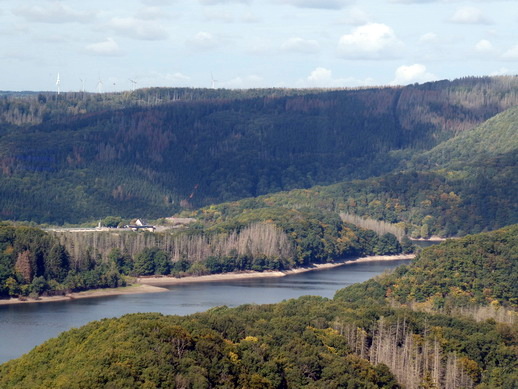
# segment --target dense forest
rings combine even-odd
[[[422,251],[411,265],[399,267],[393,274],[379,277],[361,284],[351,286],[337,293],[336,297],[351,302],[361,297],[378,301],[385,301],[398,306],[408,306],[418,309],[448,313],[459,311],[459,308],[466,308],[464,312],[469,312],[469,308],[492,306],[497,314],[501,306],[504,314],[500,321],[517,322],[518,292],[518,225],[512,225],[499,230],[447,241],[439,245],[430,247]]]
[[[190,212],[184,210],[184,214],[205,220],[224,220],[247,210],[274,207],[300,208],[304,207],[320,209],[340,213],[351,223],[368,225],[372,230],[376,224],[392,224],[392,233],[426,238],[432,235],[446,236],[460,236],[470,233],[492,230],[518,222],[518,203],[515,198],[518,185],[518,108],[511,108],[471,130],[466,131],[426,152],[418,155],[406,162],[404,169],[377,177],[361,180],[347,181],[328,186],[322,186],[276,193],[255,198],[215,205]]]
[[[104,287],[116,287],[125,285],[127,277],[133,277],[154,275],[195,276],[237,271],[250,271],[281,270],[333,261],[339,259],[375,254],[395,254],[412,249],[411,245],[400,243],[394,234],[389,232],[381,233],[344,223],[337,214],[310,209],[300,210],[281,208],[263,210],[253,210],[221,223],[196,223],[188,229],[167,231],[159,233],[126,231],[115,229],[108,231],[77,231],[45,232],[36,228],[0,224],[0,297],[36,297],[43,294],[63,294],[69,292]]]
[[[6,223],[0,223],[0,298],[13,297],[23,298],[30,296],[35,298],[42,294],[62,294],[68,291],[77,291],[96,288],[125,286],[126,282],[116,267],[111,265],[107,262],[97,263],[92,260],[81,267],[75,266],[70,255],[57,239],[37,228],[20,226],[16,227]]]
[[[153,218],[167,216],[184,209],[280,191],[375,177],[405,168],[407,163],[415,163],[418,170],[426,164],[413,158],[446,140],[467,132],[518,103],[518,77],[489,77],[444,81],[404,87],[345,90],[305,90],[273,89],[240,91],[183,89],[145,89],[123,94],[5,94],[0,97],[0,218],[58,224],[82,222],[111,215]],[[485,229],[487,220],[473,220],[469,226],[430,225],[433,232],[448,235]],[[511,151],[508,156],[495,156],[495,167],[512,164],[514,156]],[[476,175],[471,177],[474,192],[494,182],[480,181]],[[498,184],[507,177],[492,176]],[[451,182],[449,192],[457,193],[455,185]],[[447,180],[438,176],[427,181]],[[372,213],[351,209],[347,212]]]
[[[422,301],[431,296],[469,296],[474,298],[455,302],[483,306],[501,304],[508,309],[516,309],[516,282],[504,276],[516,273],[517,225],[497,231],[450,241],[423,251],[413,263],[388,275],[343,289],[332,299],[308,296],[271,305],[245,305],[237,308],[217,307],[206,312],[184,317],[149,314],[136,314],[93,322],[81,328],[68,331],[36,348],[27,355],[0,366],[0,386],[7,388],[73,388],[77,387],[174,388],[200,387],[227,388],[439,388],[513,389],[518,379],[517,353],[518,337],[515,327],[500,321],[498,317],[473,319],[459,311],[436,308],[425,310],[409,303],[413,300]],[[438,276],[446,276],[446,283],[423,284],[418,276],[435,262]],[[479,283],[466,284],[476,271]]]
[[[518,277],[518,204],[515,193],[518,188],[518,77],[483,77],[397,87],[332,90],[257,89],[240,91],[178,88],[152,88],[117,94],[61,93],[0,93],[0,218],[9,221],[0,223],[0,298],[33,298],[95,288],[124,286],[135,276],[168,275],[178,277],[238,271],[281,270],[373,254],[393,254],[415,250],[408,238],[448,237],[497,230],[455,239],[421,251],[409,266],[338,291],[333,299],[307,297],[264,306],[221,307],[186,317],[137,314],[92,323],[53,338],[24,357],[0,366],[0,388],[218,387],[225,388],[513,388],[518,380]],[[134,217],[152,217],[162,225],[171,214],[190,219],[185,226],[152,232],[134,232],[118,228],[84,231],[35,228],[36,223],[61,224],[90,222],[101,219],[112,228]]]

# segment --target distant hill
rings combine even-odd
[[[118,94],[61,94],[4,95],[0,100],[0,218],[52,223],[79,222],[109,215],[128,217],[156,217],[169,215],[182,209],[297,188],[303,188],[353,179],[363,179],[388,173],[413,156],[478,125],[497,114],[518,103],[516,92],[518,77],[496,77],[492,78],[470,78],[397,88],[376,88],[352,90],[286,90],[280,89],[239,91],[182,89],[150,89]]]

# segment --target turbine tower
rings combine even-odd
[[[101,79],[99,77],[99,80],[97,84],[97,89],[99,94],[101,94],[103,91],[103,83]]]
[[[60,92],[60,83],[61,85],[60,79],[60,75],[58,72],[57,77],[56,83],[57,89],[57,93],[59,96]]]
[[[218,80],[215,80],[213,76],[213,73],[211,73],[211,88],[214,89],[215,89],[215,85]]]
[[[85,92],[85,88],[84,84],[85,80],[81,78],[80,79],[82,86],[81,90],[83,94]]]
[[[131,91],[135,91],[136,86],[137,82],[135,80],[129,79],[129,81],[130,81],[132,85],[131,87]]]

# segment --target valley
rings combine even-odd
[[[497,76],[465,78],[404,86],[345,89],[256,89],[242,90],[171,88],[149,88],[120,93],[0,93],[0,219],[0,303],[0,313],[45,310],[97,305],[100,312],[74,323],[82,327],[59,334],[50,331],[45,343],[24,356],[0,365],[0,387],[42,387],[183,387],[338,388],[342,387],[511,389],[518,379],[516,322],[517,318],[518,210],[518,76]],[[379,264],[362,258],[416,258],[397,269],[386,261],[383,267],[391,272],[371,271]],[[232,298],[196,305],[206,289],[216,294],[227,287]],[[176,293],[134,294],[137,283],[169,288]],[[116,318],[105,319],[110,301],[123,303],[125,309],[111,309]],[[235,299],[241,291],[248,284],[255,286],[251,298]],[[316,274],[342,275],[338,278],[311,284]],[[62,300],[61,302],[8,305],[13,301],[39,301]],[[366,271],[349,283],[346,274],[356,269]],[[87,300],[81,297],[99,295],[98,288],[113,296]],[[419,247],[430,240],[441,242],[431,247]],[[306,281],[309,291],[321,297],[304,296]]]

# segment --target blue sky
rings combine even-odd
[[[228,88],[283,87],[349,87],[404,84],[470,76],[518,74],[518,8],[514,0],[217,0],[0,0],[0,90],[55,90],[58,72],[61,91],[96,90],[100,79],[105,92],[131,89],[133,79],[138,87],[163,86],[212,87]]]

